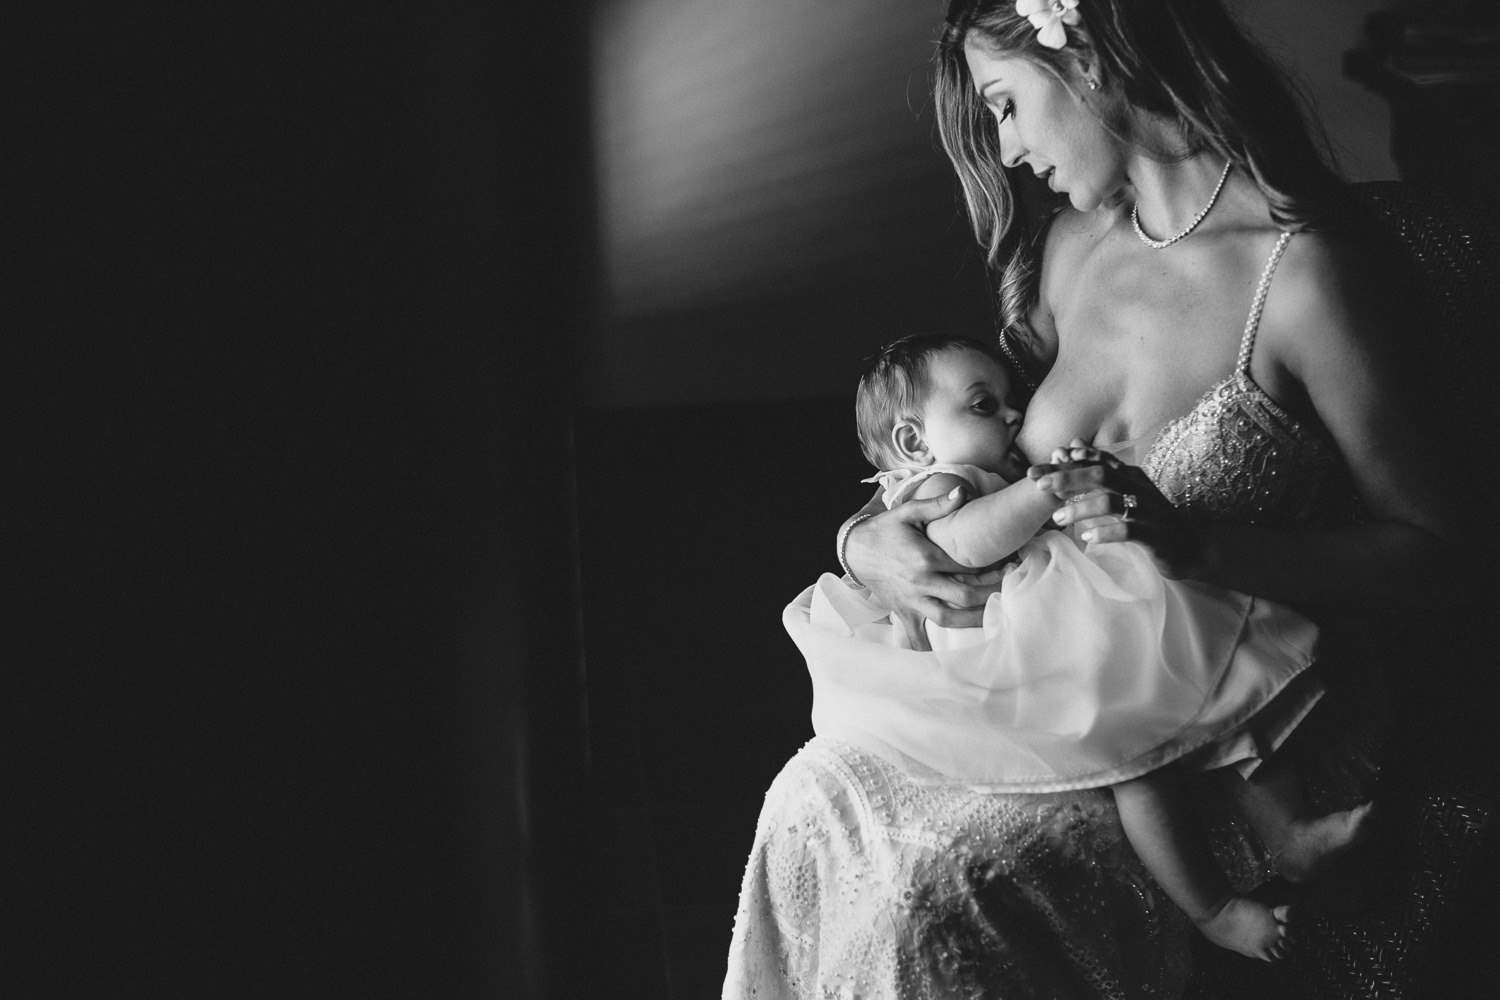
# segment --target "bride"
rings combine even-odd
[[[1413,344],[1397,342],[1401,302],[1377,276],[1348,189],[1319,158],[1288,87],[1214,0],[953,0],[937,49],[935,94],[941,138],[961,182],[974,230],[999,281],[1005,325],[1000,347],[1035,384],[1019,446],[1033,462],[1071,441],[1108,449],[1134,465],[1033,468],[1050,489],[1090,496],[1065,508],[1063,522],[1104,541],[1140,541],[1167,577],[1200,580],[1295,606],[1317,620],[1326,639],[1317,669],[1331,690],[1291,743],[1321,810],[1345,809],[1373,795],[1391,678],[1369,624],[1355,613],[1455,604],[1464,595],[1451,501],[1425,471],[1439,436],[1412,397]],[[1195,973],[1190,928],[1128,848],[1108,789],[1008,796],[913,781],[893,755],[819,735],[787,764],[768,791],[742,886],[724,997],[1179,997]],[[991,589],[964,578],[922,531],[957,502],[940,499],[862,510],[840,534],[846,569],[901,621],[973,626]],[[1291,961],[1277,967],[1214,954],[1197,956],[1197,989],[1210,992],[1233,976],[1249,995],[1294,995],[1300,982],[1362,982],[1379,944],[1332,916],[1312,923]],[[1219,861],[1237,890],[1275,889],[1276,859],[1230,811],[1218,787],[1197,790]],[[1029,169],[1065,202],[1033,235],[1014,212],[1008,172]],[[1381,925],[1402,955],[1421,942],[1424,927],[1397,919]],[[1235,810],[1257,808],[1254,782],[1242,782]],[[1120,517],[1123,495],[1138,498],[1129,521]]]

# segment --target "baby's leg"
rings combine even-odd
[[[1222,769],[1229,791],[1239,810],[1268,848],[1277,857],[1281,874],[1288,882],[1303,883],[1315,879],[1367,839],[1372,803],[1366,803],[1352,809],[1320,816],[1313,815],[1303,795],[1299,774],[1285,754],[1275,754],[1259,766],[1248,778],[1244,778],[1233,768]]]
[[[1290,909],[1285,906],[1273,908],[1234,894],[1223,872],[1216,866],[1187,799],[1183,780],[1176,765],[1169,765],[1138,779],[1113,787],[1123,827],[1132,846],[1167,894],[1191,918],[1205,936],[1215,944],[1254,958],[1273,960],[1285,957]]]

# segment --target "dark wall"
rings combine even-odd
[[[862,0],[858,3],[612,0],[601,5],[593,36],[594,107],[606,296],[603,320],[581,354],[584,396],[592,406],[644,406],[844,396],[857,361],[882,343],[919,330],[964,330],[983,337],[993,327],[981,272],[950,168],[937,143],[928,93],[928,63],[943,7],[937,0]]]
[[[7,339],[19,348],[9,480],[15,491],[7,632],[21,649],[7,657],[7,773],[21,780],[6,802],[4,856],[5,996],[570,996],[570,963],[549,949],[570,884],[567,797],[583,752],[571,550],[570,347],[589,315],[593,241],[582,76],[542,44],[544,12],[495,3],[344,9],[219,3],[54,11],[14,38],[33,57],[12,100],[26,115],[7,166],[21,165],[6,226],[19,248]]]

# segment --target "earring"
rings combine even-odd
[[[1096,79],[1091,78],[1086,81],[1089,91],[1098,91],[1100,88],[1100,82]]]

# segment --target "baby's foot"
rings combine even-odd
[[[1314,880],[1367,839],[1373,803],[1367,803],[1352,809],[1307,820],[1295,821],[1289,828],[1279,856],[1279,866],[1282,876],[1291,883],[1304,883]]]
[[[1277,961],[1287,956],[1289,948],[1288,932],[1292,919],[1292,908],[1284,905],[1273,908],[1240,896],[1229,896],[1206,916],[1194,920],[1200,931],[1214,944],[1250,957],[1267,961]]]

